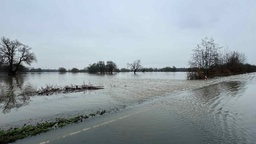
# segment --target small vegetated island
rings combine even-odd
[[[255,72],[256,70],[256,66],[254,65],[249,64],[245,63],[246,61],[246,56],[243,54],[239,52],[234,51],[232,52],[223,52],[221,47],[216,43],[215,43],[214,39],[210,39],[206,37],[206,38],[202,39],[201,43],[197,45],[195,49],[193,49],[193,53],[192,58],[189,62],[190,66],[189,71],[187,74],[187,79],[191,80],[200,79],[205,79],[214,77],[219,76],[225,76]]]

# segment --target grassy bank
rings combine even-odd
[[[17,128],[11,128],[7,130],[1,130],[0,128],[0,143],[2,144],[6,144],[11,142],[15,142],[16,140],[25,138],[31,136],[32,136],[49,131],[53,129],[63,127],[70,124],[82,122],[86,119],[91,118],[89,117],[94,117],[98,115],[102,115],[106,113],[105,109],[94,113],[92,113],[88,115],[81,115],[69,118],[56,118],[55,121],[47,121],[33,125],[24,125],[23,127]]]

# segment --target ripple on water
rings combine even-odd
[[[191,120],[194,124],[211,134],[211,135],[217,139],[222,143],[254,143],[255,139],[256,138],[252,136],[255,134],[255,122],[256,115],[255,111],[249,110],[245,107],[249,107],[245,103],[249,104],[252,109],[256,109],[254,105],[247,103],[255,99],[250,91],[250,86],[254,89],[256,88],[255,84],[251,85],[247,83],[255,83],[251,81],[251,75],[243,76],[234,76],[229,79],[225,78],[224,80],[218,80],[217,84],[215,80],[212,84],[190,91],[189,94],[185,94],[176,98],[183,99],[180,101],[176,101],[175,106],[178,106],[177,103],[181,103],[177,111],[181,111],[183,112],[178,112],[186,118]],[[251,115],[255,116],[253,123],[251,118],[247,118]],[[249,78],[249,82],[245,81]],[[236,80],[241,79],[241,82]],[[255,77],[252,79],[255,80]]]

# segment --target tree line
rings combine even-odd
[[[119,72],[132,72],[136,74],[136,72],[187,72],[188,70],[188,68],[176,68],[175,66],[171,67],[157,68],[145,68],[140,64],[140,60],[136,60],[136,61],[127,64],[127,68],[118,68],[115,62],[111,61],[103,62],[105,61],[99,61],[95,63],[91,64],[87,67],[83,69],[81,69],[73,68],[69,70],[65,69],[67,68],[61,67],[57,70],[51,70],[55,72],[57,71],[61,73],[70,72],[76,73],[77,72],[86,72],[94,74],[111,74]],[[31,71],[35,72],[33,68]],[[46,70],[41,70],[41,72],[44,71]]]
[[[28,69],[24,68],[23,72],[58,72],[62,73],[71,72],[73,73],[84,72],[95,74],[111,74],[119,72],[132,72],[136,74],[136,72],[187,72],[188,70],[188,68],[177,68],[174,66],[170,67],[156,68],[147,68],[143,67],[140,60],[136,60],[131,63],[127,63],[127,68],[118,68],[116,63],[112,61],[108,61],[104,62],[105,61],[99,61],[95,63],[90,64],[90,65],[83,69],[74,68],[70,69],[67,69],[63,67],[59,67],[58,69],[46,69],[36,68]]]
[[[31,65],[31,63],[36,62],[36,57],[29,46],[22,43],[17,40],[11,40],[8,38],[2,37],[0,43],[0,72],[8,72],[9,75],[15,75],[19,72],[61,72],[59,73],[72,72],[74,73],[79,72],[83,72],[103,74],[112,74],[115,72],[132,72],[136,75],[136,72],[188,72],[187,76],[189,80],[190,79],[205,79],[211,77],[219,76],[223,76],[246,73],[252,72],[256,72],[256,65],[247,64],[245,55],[239,52],[234,51],[224,53],[219,45],[212,39],[206,38],[202,39],[201,43],[197,45],[195,49],[193,49],[193,54],[191,60],[189,61],[190,67],[188,68],[176,68],[175,66],[171,67],[157,68],[143,68],[140,60],[136,60],[130,63],[127,63],[127,68],[123,68],[119,69],[114,61],[99,61],[95,63],[91,64],[87,67],[83,69],[73,68],[69,70],[65,69],[63,66],[58,69],[43,69],[39,68],[35,69],[29,69],[24,66],[27,65]]]
[[[96,63],[90,64],[87,68],[83,69],[73,68],[69,70],[63,67],[61,67],[58,69],[47,69],[35,68],[29,69],[24,65],[31,65],[31,63],[36,62],[36,57],[29,46],[22,43],[17,40],[10,40],[9,38],[3,37],[2,36],[0,43],[0,72],[8,72],[9,75],[16,75],[18,71],[19,72],[61,72],[59,73],[72,72],[74,73],[81,72],[97,73],[104,74],[112,74],[115,72],[132,72],[136,75],[136,72],[169,72],[182,71],[186,71],[187,69],[182,68],[178,69],[175,67],[168,67],[157,69],[159,68],[143,68],[140,60],[136,60],[132,62],[127,64],[127,68],[123,68],[119,69],[118,68],[115,62],[111,61],[103,62],[105,61],[100,61]]]

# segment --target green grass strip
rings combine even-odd
[[[24,125],[23,127],[17,128],[11,128],[7,130],[1,130],[0,128],[0,144],[5,144],[9,143],[14,142],[19,139],[22,139],[27,137],[36,135],[42,133],[46,132],[55,128],[63,127],[70,124],[82,122],[84,120],[90,117],[93,117],[98,115],[102,115],[106,113],[105,109],[101,111],[97,111],[96,113],[92,113],[87,116],[88,115],[80,115],[75,117],[67,118],[56,118],[56,120],[54,121],[49,121],[51,122],[46,121],[41,123],[39,123],[36,125]]]

